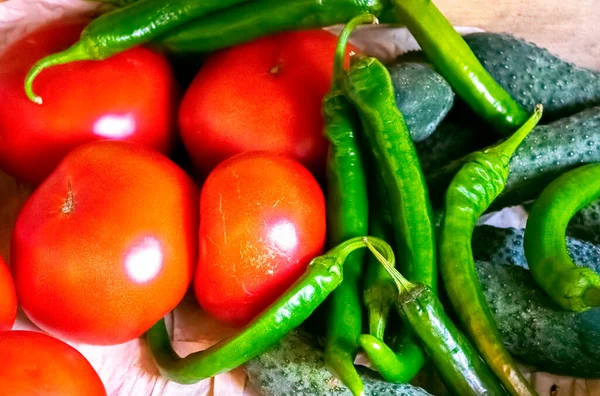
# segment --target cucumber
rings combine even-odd
[[[507,34],[487,33],[476,33],[463,36],[466,42],[486,69],[512,97],[528,111],[533,111],[536,104],[540,103],[544,104],[544,121],[553,120],[574,114],[587,108],[600,105],[600,72],[585,69],[565,61],[555,56],[548,51],[533,44]]]
[[[600,200],[597,200],[592,203],[577,213],[570,222],[567,229],[567,235],[587,241],[596,244],[600,244]]]
[[[480,122],[467,121],[461,118],[453,117],[453,111],[449,116],[439,125],[434,133],[425,140],[415,143],[415,147],[419,156],[423,173],[428,174],[434,172],[449,163],[483,147],[492,143],[492,134],[482,133],[487,127]]]
[[[413,140],[417,142],[425,139],[431,135],[453,106],[454,100],[454,94],[450,85],[428,63],[412,62],[398,62],[388,67],[395,90],[395,97],[397,106],[403,115]]]
[[[491,210],[495,210],[509,206],[518,205],[536,198],[539,194],[550,182],[563,173],[583,164],[600,162],[600,107],[594,107],[547,125],[542,125],[535,128],[516,151],[510,162],[510,173],[504,191],[491,206]],[[432,200],[437,203],[441,201],[444,191],[462,162],[458,160],[441,169],[434,169],[426,176]]]
[[[484,294],[497,323],[507,348],[519,361],[535,366],[539,370],[556,374],[588,378],[600,378],[600,308],[595,308],[579,313],[569,312],[562,310],[552,302],[542,290],[538,288],[529,272],[523,251],[523,230],[501,229],[488,226],[479,226],[475,231],[473,241],[473,254],[477,261],[477,270]],[[600,248],[590,243],[568,238],[567,240],[570,254],[577,265],[585,266],[600,272]]]
[[[314,338],[309,334],[300,330],[295,330],[283,339],[278,345],[262,355],[246,363],[245,370],[251,382],[264,396],[301,396],[305,395],[330,396],[338,395],[351,396],[350,391],[326,369],[322,349],[314,343]],[[365,395],[400,396],[425,396],[430,394],[424,390],[407,384],[390,384],[365,371],[360,373],[365,385]]]

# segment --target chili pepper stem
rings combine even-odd
[[[88,52],[83,43],[83,41],[79,41],[66,50],[46,57],[36,63],[29,71],[25,79],[24,87],[27,97],[33,102],[41,105],[43,102],[42,98],[33,92],[33,82],[38,75],[46,68],[71,62],[76,61],[93,59],[92,55]]]
[[[363,14],[354,18],[347,23],[340,34],[336,48],[334,60],[334,77],[332,83],[335,86],[339,88],[343,86],[344,76],[345,78],[344,61],[346,47],[350,37],[354,30],[360,25],[369,23],[374,24],[379,24],[378,20],[373,14]]]
[[[408,294],[415,286],[400,274],[395,268],[394,263],[390,263],[372,244],[367,237],[363,237],[363,242],[372,253],[388,272],[396,284],[401,297],[404,294]]]

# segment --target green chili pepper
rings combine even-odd
[[[277,0],[254,0],[221,11],[206,17],[197,19],[169,32],[160,38],[161,44],[170,50],[177,53],[204,53],[228,47],[269,35],[285,31],[322,28],[347,22],[355,16],[366,13],[370,13],[378,16],[384,13],[386,21],[396,20],[393,8],[389,7],[384,11],[384,6],[388,5],[389,0],[294,0],[293,2]],[[101,0],[104,2],[129,4],[137,0]]]
[[[83,60],[102,60],[137,45],[149,42],[174,28],[194,19],[248,0],[207,0],[203,1],[183,0],[170,0],[166,1],[148,0],[142,0],[123,8],[118,8],[95,19],[82,31],[79,41],[66,50],[46,57],[37,62],[30,70],[25,79],[25,90],[29,99],[38,104],[42,103],[42,98],[34,94],[32,86],[34,80],[41,71],[48,67]]]
[[[456,31],[431,0],[391,0],[399,16],[420,45],[427,57],[463,100],[481,117],[497,129],[500,133],[507,135],[519,128],[527,120],[528,115],[490,75],[483,67],[463,39]]]
[[[365,237],[357,237],[346,241],[332,249],[325,254],[312,260],[303,276],[298,279],[281,297],[268,307],[237,334],[203,351],[193,353],[183,358],[179,357],[171,346],[164,320],[157,322],[146,334],[148,344],[154,360],[161,374],[167,379],[184,384],[191,384],[233,369],[266,351],[292,330],[304,322],[311,314],[343,280],[343,265],[349,255],[355,251],[365,247],[364,241]],[[385,241],[367,236],[366,239],[390,261],[394,258],[391,248]]]
[[[570,256],[566,244],[566,228],[572,217],[580,210],[600,197],[600,164],[589,164],[577,168],[562,175],[546,187],[532,207],[528,217],[524,240],[524,250],[534,281],[559,305],[565,309],[578,312],[594,307],[600,306],[600,275],[591,269],[576,266]]]
[[[373,256],[369,256],[365,278],[363,296],[363,300],[369,320],[369,333],[383,341],[384,335],[387,324],[390,311],[394,304],[397,291],[393,280],[386,271]],[[377,181],[372,187],[370,200],[373,204],[371,206],[369,221],[369,235],[374,236],[387,241],[392,234],[386,211],[388,206],[383,182],[379,174],[375,174],[371,180]]]
[[[533,116],[513,135],[509,139],[494,147],[470,155],[468,160],[452,180],[445,197],[445,212],[441,227],[440,246],[440,264],[443,281],[450,300],[461,322],[484,359],[509,392],[513,395],[534,395],[534,391],[516,367],[511,357],[504,347],[497,327],[486,303],[476,274],[471,245],[472,234],[478,219],[502,191],[508,176],[510,159],[516,149],[535,126],[541,117],[542,109],[538,106]]]
[[[363,126],[363,132],[375,158],[376,170],[382,175],[389,203],[396,243],[396,249],[400,257],[400,265],[402,270],[410,280],[426,284],[436,291],[437,277],[435,227],[427,189],[413,142],[403,118],[396,105],[394,88],[387,68],[378,60],[374,58],[354,56],[344,82],[344,89],[346,96],[356,107]],[[414,367],[411,371],[418,372],[421,367]],[[376,360],[377,356],[371,355],[370,360]],[[414,361],[422,362],[425,358]]]
[[[261,37],[285,31],[320,28],[347,22],[354,17],[365,13],[380,14],[387,0],[296,0],[292,2],[277,0],[256,0],[228,9],[205,18],[193,21],[175,30],[160,40],[171,51],[182,53],[191,52],[207,52],[232,46]]]
[[[363,161],[356,135],[358,122],[354,109],[344,96],[338,84],[343,80],[343,67],[337,65],[344,62],[345,50],[341,47],[336,50],[333,84],[330,91],[323,100],[323,111],[326,137],[330,143],[327,162],[328,200],[327,204],[328,238],[330,244],[336,245],[350,238],[368,234],[368,208],[367,183],[365,178]],[[354,361],[359,348],[356,342],[362,330],[362,306],[359,292],[364,258],[363,250],[354,253],[347,258],[344,267],[344,281],[330,296],[326,343],[325,344],[325,363],[334,375],[356,395],[363,394],[364,385],[354,365]],[[365,18],[353,20],[356,24],[372,22],[374,17],[367,14]],[[342,32],[342,41],[347,40],[352,30],[346,29]]]
[[[427,285],[410,283],[365,239],[365,243],[394,280],[396,284],[398,292],[396,307],[399,313],[412,328],[430,357],[447,388],[454,394],[462,396],[495,395],[507,394],[489,369],[480,358],[477,352],[465,337],[456,327],[445,313],[442,305],[434,293]]]

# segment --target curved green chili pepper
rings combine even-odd
[[[428,58],[440,73],[450,84],[461,98],[481,117],[497,129],[500,133],[507,135],[515,131],[528,119],[528,115],[490,75],[480,63],[464,40],[456,31],[431,0],[391,0],[403,22],[419,44]]]
[[[393,260],[394,256],[390,246],[384,241],[371,237],[357,237],[344,242],[323,255],[312,260],[303,276],[298,279],[284,294],[235,335],[220,342],[206,350],[190,354],[184,358],[179,357],[171,346],[164,320],[157,322],[146,334],[148,345],[154,360],[161,374],[167,379],[184,384],[191,384],[233,369],[241,365],[264,352],[274,345],[289,332],[304,322],[311,314],[343,280],[343,265],[349,255],[359,249],[366,247],[364,243],[365,238],[389,260]]]
[[[327,206],[328,238],[330,244],[336,245],[352,237],[368,234],[368,216],[369,206],[363,160],[356,135],[358,122],[353,106],[347,101],[339,87],[338,82],[343,80],[343,75],[334,75],[344,68],[336,65],[343,63],[345,55],[344,48],[339,45],[336,51],[333,83],[330,91],[324,98],[323,107],[325,135],[330,143],[327,164],[328,197]],[[362,305],[359,291],[364,258],[363,250],[354,253],[347,258],[344,267],[344,280],[329,298],[329,308],[324,358],[326,365],[339,380],[355,395],[363,394],[364,385],[354,365],[354,361],[358,350],[357,340],[362,330]],[[368,15],[352,21],[356,24],[374,22],[374,15]],[[352,29],[345,29],[341,35],[340,42],[347,41]]]
[[[46,68],[57,65],[84,60],[101,60],[133,47],[150,41],[169,31],[174,28],[194,19],[249,0],[206,0],[202,1],[186,0],[169,0],[165,1],[149,0],[141,0],[126,7],[116,9],[99,17],[86,26],[82,32],[79,41],[66,50],[46,57],[37,62],[30,70],[25,79],[25,91],[29,99],[35,103],[42,104],[42,99],[33,92],[32,84],[37,75]]]
[[[454,394],[462,396],[497,395],[507,394],[470,343],[447,316],[442,305],[434,293],[427,285],[410,283],[376,250],[365,239],[365,243],[394,280],[398,291],[396,306],[399,313],[410,325],[430,357],[447,388]]]
[[[565,309],[573,311],[581,311],[594,307],[600,306],[600,275],[591,269],[578,267],[573,262],[566,247],[566,231],[568,223],[577,212],[600,197],[600,164],[589,164],[575,169],[562,175],[546,187],[531,209],[527,223],[524,240],[524,251],[534,280],[555,302]]]
[[[363,132],[375,158],[376,172],[380,173],[384,182],[389,203],[400,266],[409,280],[426,284],[436,291],[437,277],[435,227],[427,189],[413,142],[403,118],[396,105],[394,88],[387,68],[378,60],[374,58],[354,56],[344,82],[346,97],[355,105],[363,126]],[[368,355],[371,361],[378,360],[378,355]],[[411,372],[418,372],[422,366],[412,367]],[[424,358],[414,360],[422,362]]]
[[[515,134],[499,145],[470,155],[469,160],[454,177],[446,193],[445,200],[445,214],[441,225],[440,248],[440,266],[445,288],[462,324],[484,359],[506,388],[513,395],[534,395],[534,391],[516,367],[511,357],[504,347],[496,325],[486,303],[476,274],[471,244],[472,233],[479,218],[503,189],[509,173],[509,162],[513,153],[538,122],[543,110],[538,106],[534,114]]]

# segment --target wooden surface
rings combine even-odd
[[[435,3],[454,25],[478,27],[489,31],[508,32],[536,43],[567,59],[580,65],[600,70],[600,0],[434,0]]]

